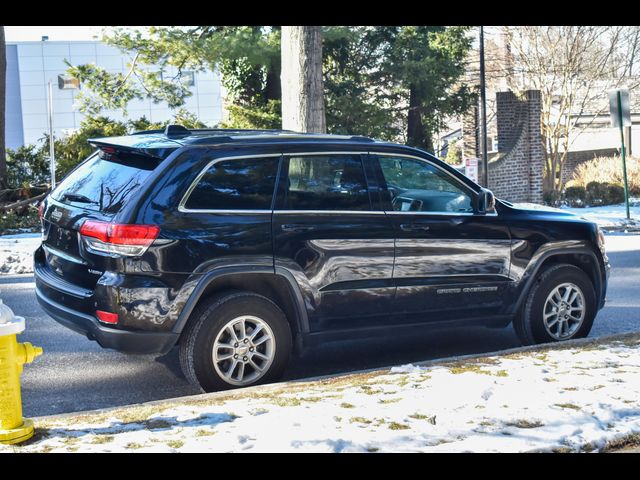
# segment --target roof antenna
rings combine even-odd
[[[181,125],[174,124],[170,124],[165,127],[164,134],[169,138],[180,137],[190,135],[191,131]]]

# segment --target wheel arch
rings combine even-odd
[[[603,289],[602,270],[598,259],[595,253],[589,247],[579,247],[577,248],[560,248],[548,250],[535,257],[532,260],[523,277],[523,285],[515,307],[515,312],[519,312],[526,300],[533,286],[541,271],[555,264],[569,264],[581,269],[586,273],[592,283],[596,296],[596,305],[601,305],[601,300]]]
[[[246,291],[261,295],[271,300],[283,311],[289,322],[294,337],[300,334],[308,333],[309,327],[307,314],[299,287],[293,276],[287,270],[279,269],[274,273],[273,267],[222,267],[206,274],[199,280],[181,312],[173,328],[174,333],[181,334],[188,322],[192,313],[199,303],[213,295],[222,294],[226,291]]]

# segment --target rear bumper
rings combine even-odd
[[[66,307],[50,299],[36,286],[36,296],[39,303],[45,312],[62,325],[84,335],[89,339],[97,341],[102,347],[129,353],[148,354],[158,353],[163,354],[168,353],[177,342],[179,335],[172,332],[150,332],[125,330],[110,328],[102,325],[92,316]]]

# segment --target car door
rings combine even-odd
[[[285,154],[279,179],[277,199],[272,221],[276,269],[285,269],[293,275],[301,288],[308,314],[311,332],[317,332],[387,324],[395,291],[392,277],[394,249],[394,233],[390,222],[383,212],[372,205],[363,161],[367,155],[357,153],[339,153]]]
[[[500,315],[503,310],[502,296],[509,283],[510,253],[510,235],[507,225],[496,213],[482,214],[475,211],[477,193],[436,163],[420,157],[386,154],[372,154],[384,197],[384,209],[393,226],[396,238],[395,249],[394,280],[397,287],[394,309],[410,323],[415,317],[425,322],[434,322]]]

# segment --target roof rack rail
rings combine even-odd
[[[188,136],[202,136],[203,138],[193,143],[207,143],[213,140],[217,142],[224,142],[236,140],[242,140],[263,139],[270,136],[286,138],[309,139],[327,139],[352,141],[372,143],[377,140],[365,136],[355,135],[324,134],[304,133],[281,129],[234,129],[216,128],[188,129],[183,126],[174,124],[170,124],[164,129],[158,129],[134,132],[130,135],[161,134],[165,134],[170,139]],[[211,133],[213,138],[206,138],[206,133]]]
[[[369,137],[363,136],[359,136],[355,135],[357,136],[351,136],[351,140],[357,141],[368,142],[376,142],[374,141],[376,140]]]
[[[152,129],[150,130],[142,130],[133,132],[129,135],[140,135],[153,134],[164,133],[165,130],[163,129]]]
[[[258,129],[216,128],[199,128],[189,129],[181,125],[172,124],[163,129],[158,129],[142,130],[131,133],[131,135],[159,134],[167,134],[167,129],[169,129],[169,133],[178,133],[181,135],[186,135],[185,132],[192,133],[235,133],[233,132],[242,133],[252,132],[261,133],[298,133],[290,130],[276,129]]]

